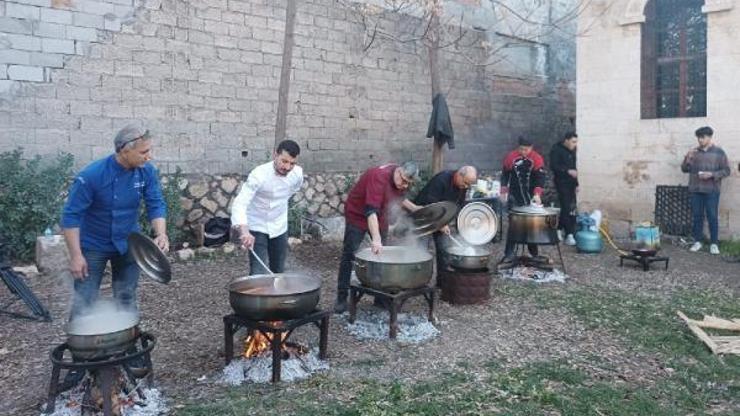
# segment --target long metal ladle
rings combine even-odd
[[[250,247],[249,250],[252,254],[257,260],[263,268],[269,272],[269,274],[274,275],[274,274],[269,268],[262,260],[253,249],[253,248]]]

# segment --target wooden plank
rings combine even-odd
[[[716,343],[698,326],[697,326],[696,322],[685,316],[681,311],[677,311],[677,315],[686,322],[689,328],[699,339],[703,341],[712,352],[716,354],[718,348]]]
[[[740,336],[711,336],[712,340],[716,342],[727,342],[740,341]]]
[[[705,316],[703,321],[695,322],[700,326],[706,328],[718,329],[736,331],[740,331],[740,323],[736,323],[732,321],[716,317],[711,315],[709,316]]]

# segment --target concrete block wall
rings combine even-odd
[[[180,166],[187,173],[244,173],[268,157],[273,144],[284,26],[285,2],[266,0],[100,0],[0,0],[0,105],[0,152],[22,145],[28,154],[52,155],[61,150],[73,153],[80,165],[112,152],[112,137],[119,128],[131,121],[141,122],[155,134],[155,161],[165,174]],[[427,56],[423,50],[384,44],[363,53],[362,31],[344,9],[330,0],[310,0],[299,3],[288,117],[288,135],[302,144],[301,163],[308,171],[358,171],[372,165],[411,158],[427,162],[431,156],[431,140],[424,138],[432,105]],[[441,55],[443,85],[453,117],[457,148],[446,155],[450,165],[471,161],[487,169],[496,169],[519,133],[542,139],[544,149],[554,138],[554,127],[572,118],[573,107],[559,105],[561,93],[550,79],[525,76],[496,77],[494,68],[474,67],[458,56],[446,52]]]

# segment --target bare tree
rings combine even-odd
[[[440,71],[440,50],[458,55],[472,66],[494,67],[509,60],[512,51],[518,48],[530,48],[545,45],[543,40],[555,36],[572,37],[576,35],[574,21],[593,0],[487,0],[488,18],[484,23],[471,19],[459,2],[448,0],[336,0],[351,11],[356,20],[364,29],[363,47],[365,52],[385,42],[400,44],[416,44],[425,48],[428,58],[432,99],[443,90]],[[433,147],[432,168],[435,173],[441,170],[443,162],[443,146],[435,141]],[[555,15],[553,2],[571,4],[556,8],[559,12]]]

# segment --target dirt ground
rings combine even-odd
[[[598,355],[609,364],[596,366],[592,372],[611,371],[626,382],[635,380],[648,381],[665,371],[656,359],[629,349],[609,333],[585,329],[576,319],[541,309],[531,301],[497,295],[513,282],[493,278],[491,299],[484,304],[472,306],[453,306],[443,302],[437,302],[436,315],[442,335],[422,345],[406,345],[389,341],[359,341],[347,332],[345,318],[332,316],[329,340],[330,374],[338,379],[360,377],[406,380],[429,377],[458,363],[465,362],[472,368],[494,359],[511,366],[540,360]],[[231,279],[247,273],[244,254],[174,264],[174,276],[169,285],[160,285],[142,277],[139,290],[142,328],[156,336],[158,342],[153,355],[156,381],[173,406],[212,395],[225,388],[214,381],[223,367],[223,316],[231,312],[226,285]],[[63,325],[66,319],[71,286],[64,276],[40,275],[26,280],[39,298],[52,311],[53,323],[36,322],[0,315],[0,414],[37,415],[46,395],[51,371],[49,351],[64,340]],[[669,271],[657,266],[648,273],[634,267],[620,268],[614,252],[608,249],[600,255],[577,254],[573,248],[563,248],[570,278],[566,285],[599,285],[633,291],[660,293],[682,288],[711,288],[740,295],[740,264],[726,262],[705,253],[689,253],[683,248],[668,245],[660,254],[670,256]],[[287,269],[320,276],[323,280],[321,306],[330,307],[334,299],[340,247],[337,243],[304,243],[291,252]],[[317,345],[318,334],[314,327],[296,330],[294,339],[310,345]],[[423,314],[425,306],[419,301],[410,301],[403,310]],[[3,286],[0,290],[0,305],[7,305],[13,298]],[[500,256],[503,244],[494,244],[494,259]],[[12,308],[23,311],[19,301]]]

